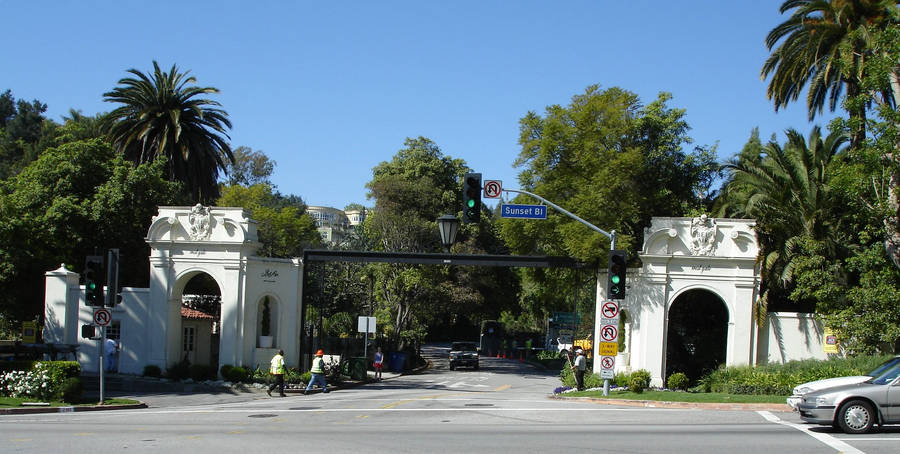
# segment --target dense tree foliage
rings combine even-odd
[[[222,189],[222,195],[215,204],[219,206],[227,206],[242,207],[250,211],[252,217],[258,224],[258,235],[262,245],[257,254],[264,257],[278,257],[283,258],[300,257],[304,248],[320,246],[322,239],[316,228],[314,220],[305,213],[305,205],[289,202],[273,191],[271,185],[260,183],[248,187],[239,185],[227,186]]]
[[[635,94],[619,88],[601,89],[596,84],[573,98],[568,106],[554,105],[547,107],[544,117],[532,111],[520,120],[520,154],[514,165],[522,168],[519,178],[521,188],[544,197],[607,232],[615,230],[617,238],[616,248],[629,250],[629,256],[635,258],[644,230],[652,216],[680,216],[705,210],[711,199],[709,189],[717,167],[714,160],[714,150],[698,147],[688,153],[683,148],[691,143],[684,110],[668,107],[670,95],[663,93],[649,105],[643,105]],[[610,244],[607,238],[567,216],[551,211],[547,219],[539,222],[506,219],[501,222],[502,235],[512,251],[517,254],[571,256],[588,262],[605,261]],[[579,294],[582,308],[593,314],[591,281],[584,281],[588,287],[577,293],[571,287],[577,278],[571,270],[544,270],[523,270],[526,279],[520,301],[535,312],[572,309],[574,295]],[[517,203],[535,203],[526,196],[520,196],[513,200]]]
[[[381,163],[373,169],[373,178],[367,185],[376,206],[367,219],[364,228],[375,249],[392,252],[442,252],[436,219],[446,213],[458,215],[461,205],[461,181],[468,168],[462,160],[443,155],[438,146],[429,138],[406,139],[405,146],[392,159]],[[451,335],[447,327],[476,326],[482,317],[497,318],[501,310],[512,306],[517,285],[514,274],[507,269],[397,265],[381,265],[370,269],[376,284],[376,293],[380,307],[391,315],[389,333],[402,343],[420,341],[428,329],[435,335]],[[505,249],[490,218],[485,214],[480,225],[469,225],[462,228],[452,249],[456,253],[503,253]]]
[[[14,177],[0,183],[0,210],[4,214],[0,220],[0,282],[4,291],[0,296],[0,312],[6,319],[23,320],[39,317],[43,312],[43,274],[65,263],[72,271],[81,272],[85,256],[111,248],[120,248],[122,255],[121,280],[126,285],[147,286],[149,249],[144,239],[151,220],[159,205],[183,204],[180,185],[164,179],[165,161],[161,160],[135,167],[118,156],[101,138],[67,143],[44,151],[39,158]]]
[[[42,150],[51,144],[57,125],[43,116],[48,106],[37,99],[29,103],[22,99],[16,100],[12,94],[11,90],[7,90],[0,95],[0,180],[8,178],[18,173],[31,162],[35,160]]]
[[[104,101],[120,104],[105,119],[110,139],[117,150],[136,163],[150,162],[159,157],[166,157],[168,178],[182,182],[194,201],[210,203],[218,197],[218,176],[220,170],[227,171],[226,162],[234,160],[226,131],[231,125],[227,115],[218,102],[201,96],[219,93],[217,88],[192,85],[198,81],[187,72],[180,72],[175,64],[165,73],[154,60],[152,74],[148,75],[136,69],[128,70],[134,77],[120,79],[116,88],[104,94]]]

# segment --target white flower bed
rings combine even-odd
[[[38,363],[33,370],[27,372],[23,371],[13,371],[0,374],[0,395],[15,398],[30,398],[46,399],[50,398],[53,393],[51,381],[45,365]]]

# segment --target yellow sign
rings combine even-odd
[[[598,354],[601,356],[616,356],[618,352],[618,344],[614,342],[599,342],[598,345]]]
[[[29,321],[27,322],[22,322],[22,339],[23,343],[37,343],[37,323],[33,321]]]
[[[823,349],[825,353],[832,353],[836,354],[839,353],[839,343],[838,339],[836,335],[831,329],[825,328],[824,332],[824,336]]]

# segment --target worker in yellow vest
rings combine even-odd
[[[328,393],[325,377],[325,366],[323,358],[324,353],[322,349],[316,351],[316,356],[313,360],[310,372],[311,373],[311,377],[307,386],[303,393],[306,394],[311,390],[314,384],[320,385],[324,393]]]
[[[274,381],[267,390],[267,393],[271,398],[272,392],[277,386],[281,397],[286,397],[284,390],[284,373],[285,371],[284,354],[283,350],[279,350],[277,354],[272,358],[270,366],[270,372],[274,377]]]

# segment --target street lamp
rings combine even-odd
[[[450,247],[454,242],[459,228],[460,220],[453,215],[446,214],[437,219],[437,221],[441,237],[442,244],[445,248],[448,254],[450,253]]]

